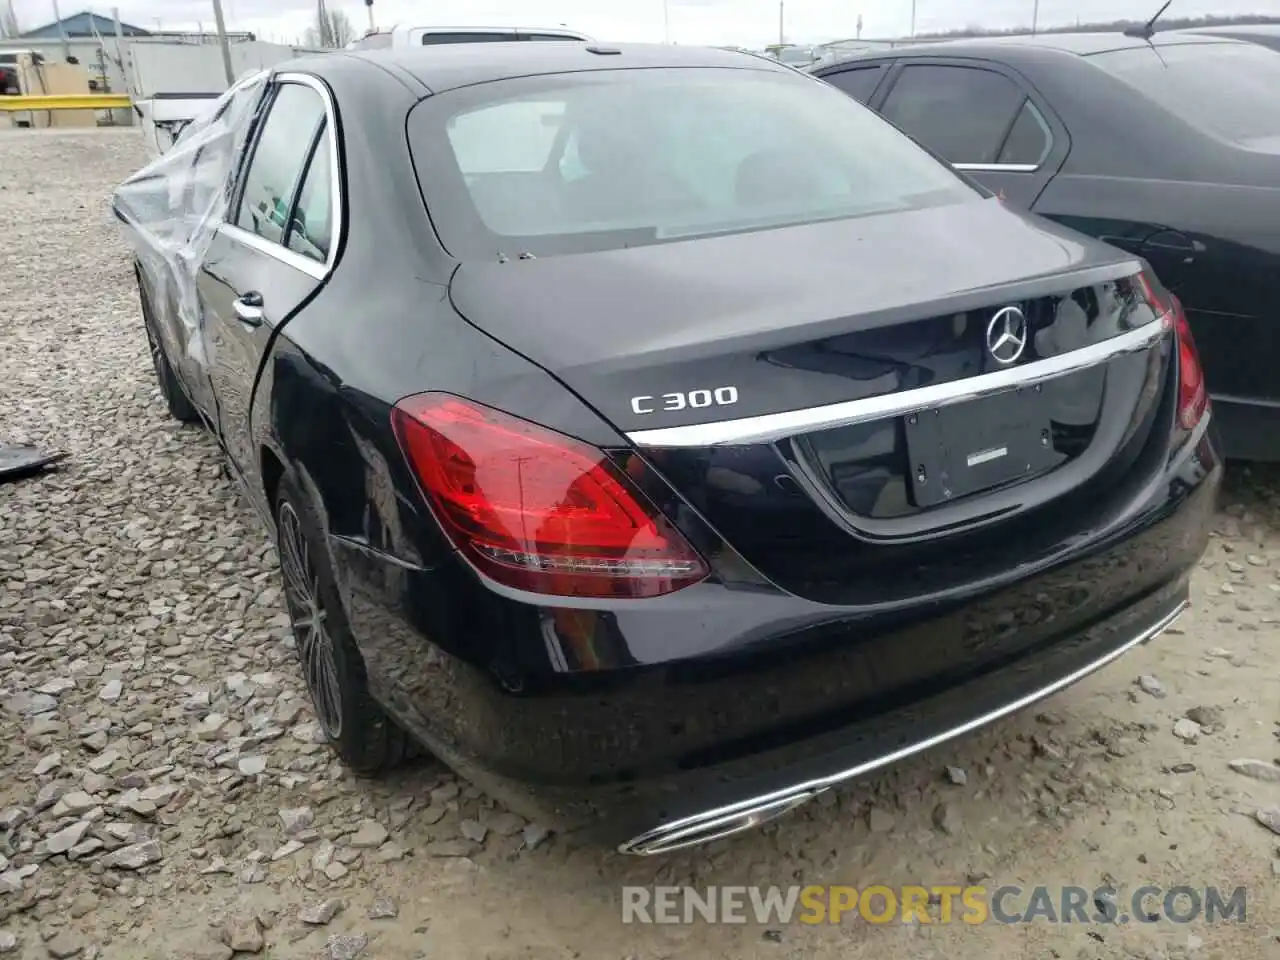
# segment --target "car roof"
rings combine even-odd
[[[1280,23],[1268,24],[1242,24],[1184,28],[1183,33],[1217,36],[1235,37],[1240,36],[1257,36],[1280,37]]]
[[[475,44],[440,45],[398,50],[351,51],[346,54],[381,64],[393,64],[414,77],[431,90],[437,92],[473,84],[525,76],[638,68],[679,68],[684,67],[733,68],[795,72],[791,68],[757,55],[720,49],[659,44],[617,44],[547,41],[534,43],[516,41]],[[307,61],[295,61],[299,66]]]
[[[1148,41],[1140,38],[1128,37],[1118,32],[1097,33],[1051,33],[1028,35],[968,38],[903,46],[887,51],[873,51],[861,52],[826,63],[817,72],[823,72],[835,66],[858,60],[959,55],[989,57],[997,60],[1013,50],[1030,57],[1039,54],[1050,56],[1069,54],[1084,57],[1121,50],[1182,45],[1209,44],[1239,44],[1243,42],[1231,38],[1179,32],[1157,33]]]

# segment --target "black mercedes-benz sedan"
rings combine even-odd
[[[720,50],[546,43],[313,56],[244,80],[167,155],[119,187],[113,204],[135,246],[144,324],[169,412],[212,429],[236,478],[275,536],[299,656],[322,728],[351,769],[375,774],[419,744],[515,808],[562,830],[606,837],[628,853],[659,853],[752,827],[848,780],[986,724],[1056,692],[1161,633],[1188,603],[1188,577],[1204,548],[1221,471],[1200,364],[1182,307],[1142,259],[1007,206],[862,106],[809,76],[762,58]]]
[[[812,72],[871,107],[972,178],[1020,206],[1142,256],[1184,304],[1201,350],[1218,430],[1226,457],[1280,461],[1280,311],[1275,294],[1280,276],[1280,53],[1259,43],[1179,31],[1144,38],[1112,34],[1056,34],[1014,38],[964,40],[902,48],[821,66]]]

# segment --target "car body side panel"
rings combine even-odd
[[[366,563],[370,556],[405,568],[432,569],[444,562],[452,549],[443,541],[389,428],[391,407],[400,398],[432,389],[465,395],[537,421],[600,446],[625,445],[625,440],[544,370],[467,324],[449,305],[446,284],[455,264],[441,251],[422,206],[405,142],[404,117],[418,96],[397,76],[354,56],[331,65],[324,75],[335,97],[341,126],[344,116],[360,115],[360,137],[343,137],[343,198],[346,230],[337,267],[311,302],[279,331],[263,363],[252,403],[252,442],[265,476],[254,477],[249,491],[261,513],[270,516],[274,461],[288,470],[311,495],[330,536],[331,558],[340,583],[351,582],[347,567]]]
[[[1275,363],[1280,354],[1280,307],[1276,307],[1276,288],[1280,280],[1280,191],[1210,184],[1061,175],[1036,205],[1038,213],[1145,257],[1165,285],[1180,297],[1189,315],[1212,392],[1280,400],[1280,384],[1275,375]]]
[[[202,304],[206,312],[209,373],[217,397],[219,409],[218,426],[222,443],[236,469],[243,474],[250,488],[260,487],[259,459],[250,427],[250,411],[259,370],[275,332],[312,296],[321,281],[220,231],[213,239],[200,270],[199,283]],[[239,296],[252,291],[262,294],[264,322],[253,328],[235,319],[234,302]]]

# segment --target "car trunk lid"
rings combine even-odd
[[[1102,481],[1115,486],[1138,461],[1167,381],[1168,345],[1156,313],[1138,294],[1139,260],[988,200],[910,212],[605,252],[501,263],[463,263],[450,287],[456,309],[474,324],[553,373],[634,442],[664,475],[745,557],[786,589],[818,599],[847,602],[946,592],[970,581],[977,568],[944,561],[962,546],[982,552],[993,529],[1018,523]],[[1095,520],[1088,510],[1052,530],[1068,539]],[[885,587],[885,571],[913,572]],[[1051,549],[1033,536],[1028,552]]]

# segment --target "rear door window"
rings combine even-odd
[[[1052,138],[1049,125],[1030,99],[1026,98],[1001,149],[997,163],[1002,164],[1038,166],[1047,158],[1052,146]]]
[[[520,34],[520,39],[535,41],[557,41],[561,42],[572,41],[580,41],[580,37],[558,34],[536,33]]]
[[[283,83],[278,88],[256,144],[245,177],[236,225],[274,243],[282,243],[290,207],[319,126],[324,119],[324,105],[319,94],[309,87],[296,83]]]
[[[329,129],[326,125],[312,154],[293,215],[286,243],[288,249],[320,263],[326,263],[330,251],[333,224],[331,144]]]
[[[960,164],[993,164],[998,161],[1001,149],[1026,100],[1024,92],[1012,81],[1000,73],[979,68],[929,64],[905,66],[891,90],[881,111],[888,119],[950,162]]]
[[[837,73],[824,75],[823,79],[860,102],[867,103],[879,83],[884,71],[882,64],[841,71]]]

